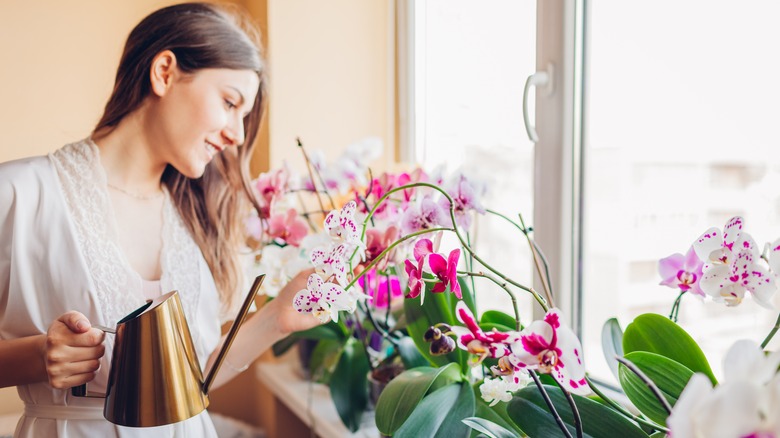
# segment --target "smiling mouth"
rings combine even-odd
[[[208,142],[207,141],[204,145],[208,153],[211,158],[217,154],[222,151],[222,149]]]

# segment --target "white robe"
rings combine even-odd
[[[144,303],[141,278],[130,266],[118,243],[116,225],[106,185],[106,175],[100,163],[99,150],[89,138],[66,146],[47,156],[24,159],[0,164],[0,339],[10,339],[46,333],[51,322],[67,311],[78,310],[94,323],[112,327],[124,316]],[[175,437],[217,436],[207,412],[176,424],[151,428],[131,428],[113,425],[102,417],[103,399],[73,397],[69,390],[54,389],[46,382],[17,386],[19,395],[25,404],[25,413],[18,424],[15,437]],[[161,282],[163,293],[178,289],[202,368],[218,343],[220,336],[220,304],[214,280],[200,251],[188,232],[166,192],[163,222],[162,275]],[[106,337],[106,352],[96,379],[88,385],[90,391],[105,392],[114,338],[109,333]]]

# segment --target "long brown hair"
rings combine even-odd
[[[235,293],[242,283],[243,276],[238,251],[243,235],[242,213],[247,206],[247,200],[259,209],[249,184],[249,163],[264,110],[266,91],[265,69],[258,31],[243,14],[234,9],[207,3],[184,3],[163,8],[154,12],[142,20],[131,32],[126,42],[116,76],[114,88],[103,115],[96,127],[95,132],[115,127],[124,117],[138,108],[151,91],[150,72],[152,61],[157,54],[165,50],[171,50],[176,57],[179,68],[186,73],[206,68],[221,68],[256,71],[260,79],[260,85],[252,110],[244,119],[245,143],[234,150],[226,150],[209,162],[202,178],[188,179],[169,164],[162,175],[162,183],[167,187],[182,218],[202,252],[215,279],[223,304],[230,307]]]

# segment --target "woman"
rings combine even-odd
[[[128,38],[117,73],[114,90],[99,123],[89,138],[66,146],[49,155],[0,164],[0,386],[17,386],[26,410],[17,428],[16,436],[213,436],[214,430],[207,412],[174,425],[137,429],[115,426],[102,418],[102,399],[72,398],[69,388],[88,382],[91,390],[105,390],[113,340],[91,324],[110,326],[149,299],[171,290],[179,290],[202,367],[208,368],[220,343],[220,322],[244,285],[237,250],[242,238],[241,217],[252,198],[248,183],[248,163],[264,106],[264,68],[258,43],[235,15],[210,4],[192,3],[172,6],[154,12],[137,25]],[[247,321],[234,343],[215,384],[225,382],[287,333],[311,327],[313,319],[297,315],[290,304],[294,293],[304,287],[306,272],[287,285],[278,297]]]

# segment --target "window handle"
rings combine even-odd
[[[553,69],[553,64],[548,64],[546,71],[538,71],[528,76],[524,87],[523,96],[523,114],[524,124],[529,138],[533,143],[537,143],[539,140],[535,127],[531,122],[528,107],[528,99],[529,91],[532,86],[537,88],[538,90],[543,91],[548,95],[552,93],[553,89],[552,85]]]

